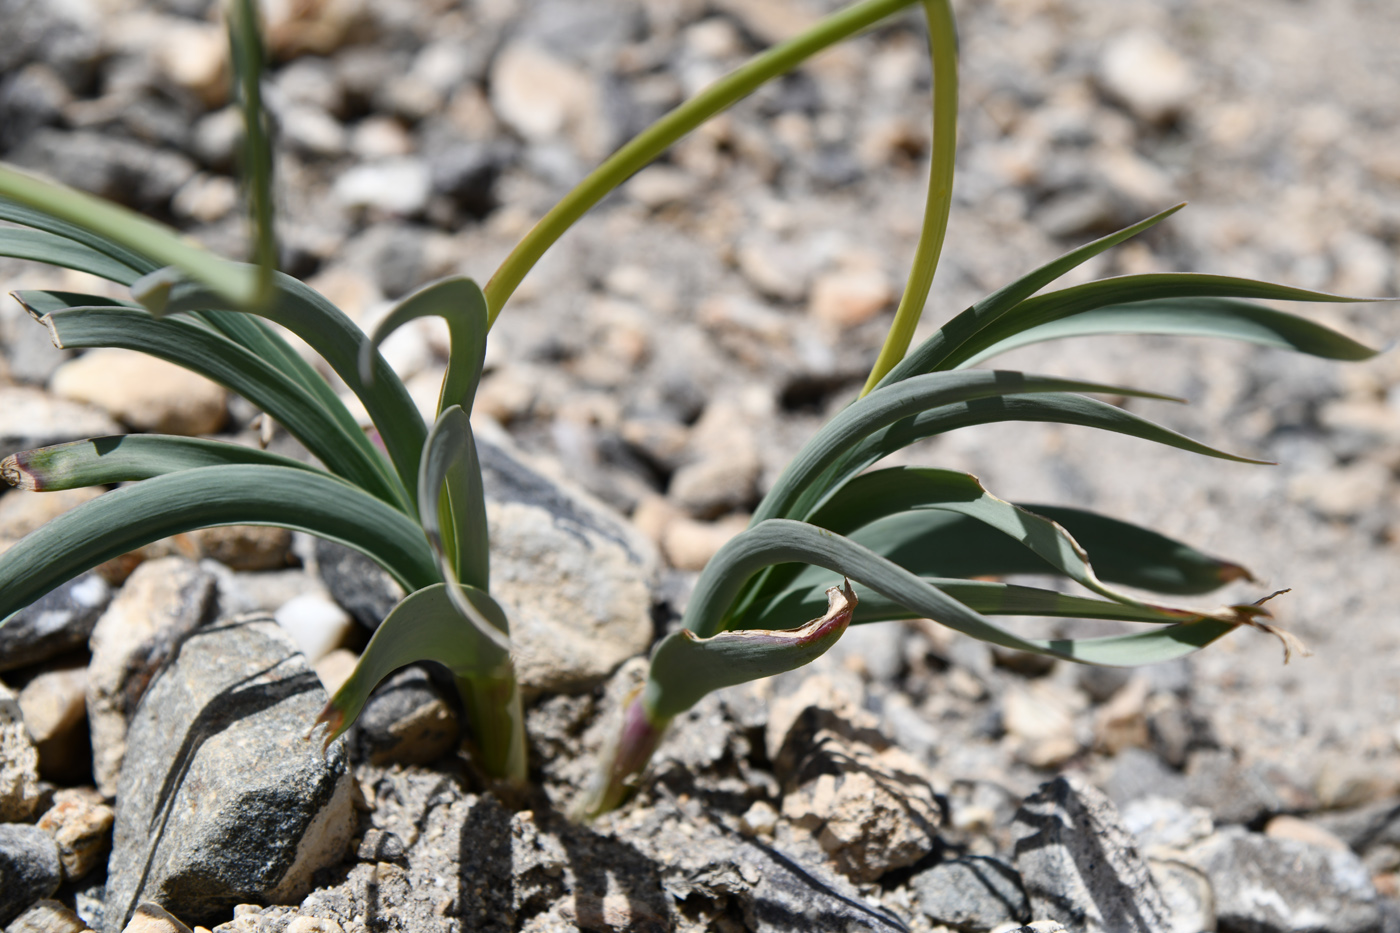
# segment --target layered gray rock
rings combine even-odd
[[[191,922],[207,922],[237,903],[296,900],[308,891],[312,873],[343,857],[352,831],[351,782],[343,742],[333,744],[326,755],[306,733],[328,697],[292,641],[269,617],[242,616],[199,629],[182,641],[168,667],[155,679],[132,720],[127,739],[128,753],[117,795],[117,810],[103,930],[116,933],[141,901],[170,905]]]
[[[33,903],[52,894],[57,890],[62,878],[58,850],[52,838],[36,827],[24,824],[0,823],[0,925],[5,925],[29,908]]]
[[[1161,933],[1178,928],[1131,834],[1124,827],[1113,804],[1102,792],[1078,779],[1061,777],[1042,785],[1038,792],[1025,800],[1013,823],[1015,861],[1035,917],[1056,920],[1081,933]]]
[[[1190,860],[1209,878],[1214,889],[1219,928],[1224,933],[1378,933],[1382,928],[1383,917],[1379,896],[1363,863],[1351,852],[1253,833],[1238,827],[1228,827],[1189,851]]]

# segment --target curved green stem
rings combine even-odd
[[[758,89],[769,80],[788,71],[812,55],[870,27],[916,0],[865,0],[824,19],[799,36],[771,48],[719,80],[657,121],[602,163],[559,202],[525,236],[497,270],[484,288],[491,324],[527,273],[570,226],[614,189],[696,127]],[[947,8],[947,0],[925,0],[931,23],[946,18],[951,32],[951,13]],[[940,89],[946,83],[940,79],[935,82]],[[946,223],[946,204],[942,213]]]
[[[892,368],[902,360],[909,346],[929,293],[944,241],[950,211],[956,144],[958,96],[956,26],[948,0],[923,0],[929,31],[930,50],[933,64],[933,127],[930,178],[922,229],[911,271],[893,323],[861,394],[867,395]]]

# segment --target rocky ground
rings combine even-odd
[[[527,280],[494,330],[478,410],[492,511],[493,573],[523,645],[537,788],[522,797],[485,787],[459,752],[455,701],[426,671],[405,671],[383,688],[352,735],[322,759],[304,730],[396,594],[350,553],[267,529],[219,529],[160,543],[83,576],[0,628],[0,921],[12,931],[216,928],[221,931],[498,930],[1007,930],[1034,919],[1076,930],[1400,931],[1400,576],[1395,573],[1400,522],[1400,366],[1394,353],[1346,366],[1250,347],[1143,337],[1045,344],[1006,357],[1004,366],[1133,385],[1188,398],[1189,408],[1133,400],[1129,408],[1218,447],[1280,462],[1272,468],[1225,463],[1082,429],[1016,424],[953,433],[907,458],[975,473],[1002,498],[1088,507],[1145,524],[1250,566],[1262,582],[1230,589],[1229,601],[1293,587],[1270,606],[1315,652],[1284,667],[1272,639],[1242,631],[1188,661],[1140,671],[1083,669],[1005,654],[923,622],[855,629],[814,668],[708,698],[677,725],[634,804],[586,829],[562,818],[651,640],[677,617],[698,567],[736,529],[805,437],[857,392],[889,320],[917,234],[925,180],[929,67],[914,14],[820,58],[702,129],[578,224]],[[960,7],[963,114],[951,232],[922,333],[1009,279],[1087,239],[1186,199],[1190,208],[1070,278],[1156,270],[1217,271],[1360,295],[1394,295],[1400,228],[1399,7],[1370,0],[1309,0],[1280,4],[1074,0],[1003,0]],[[628,135],[762,46],[795,33],[830,4],[798,0],[267,1],[284,261],[367,327],[416,285],[455,271],[485,278],[536,218]],[[209,0],[0,0],[0,156],[156,215],[231,256],[244,252],[222,36]],[[69,355],[8,299],[0,307],[0,453],[124,430],[256,439],[252,406],[183,373],[111,350]],[[435,403],[446,336],[426,324],[396,334],[385,353],[426,407]],[[8,542],[101,491],[0,495],[0,538]],[[1304,309],[1378,347],[1400,335],[1393,304]],[[4,288],[102,289],[90,278],[0,259]]]

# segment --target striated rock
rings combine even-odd
[[[226,421],[226,390],[202,376],[169,362],[136,351],[114,348],[88,350],[83,355],[60,366],[49,381],[54,394],[70,400],[95,405],[134,429],[159,433],[192,436],[217,432]]]
[[[1352,852],[1315,846],[1292,839],[1282,839],[1251,833],[1240,827],[1228,827],[1190,851],[1189,860],[1212,880],[1220,929],[1291,933],[1304,930],[1319,933],[1360,933],[1380,930],[1382,919],[1380,899],[1363,863]]]
[[[1042,785],[1038,792],[1025,800],[1013,823],[1015,866],[1019,870],[1034,916],[1057,920],[1085,933],[1108,933],[1180,931],[1147,867],[1110,801],[1101,792],[1078,779],[1061,777]]]
[[[61,880],[61,869],[57,849],[52,839],[36,826],[3,822],[0,826],[0,924],[7,924],[40,899],[50,897],[57,889]]]
[[[111,599],[111,589],[101,577],[93,573],[86,573],[65,583],[7,619],[0,629],[0,672],[40,663],[86,643],[99,616]]]
[[[17,698],[10,689],[0,682],[0,822],[22,821],[30,818],[38,804],[41,793],[38,782],[38,753],[28,734]]]
[[[38,901],[6,927],[6,933],[87,933],[91,929],[76,913],[57,901],[44,899]]]
[[[215,577],[185,558],[169,557],[145,562],[137,567],[94,628],[90,642],[92,657],[88,670],[87,703],[93,751],[93,774],[99,790],[109,798],[115,793],[126,745],[127,724],[151,679],[181,639],[203,623],[214,606]]]
[[[98,407],[54,397],[36,388],[13,386],[0,386],[0,457],[7,457],[17,452],[91,437],[123,433],[121,427]]]
[[[130,750],[117,795],[117,814],[107,888],[104,931],[119,931],[141,901],[173,905],[191,921],[209,921],[238,902],[295,900],[309,891],[312,873],[343,858],[353,828],[352,795],[344,744],[337,741],[323,757],[319,743],[306,738],[306,731],[328,698],[295,645],[268,616],[239,616],[198,630],[182,642],[168,667],[155,679],[132,720],[128,741]]]
[[[792,824],[810,832],[840,872],[855,881],[873,881],[889,871],[914,864],[935,848],[942,813],[922,767],[905,753],[889,745],[874,728],[874,720],[858,716],[854,722],[819,706],[805,708],[788,732],[775,763],[775,771],[785,787],[781,813]]]
[[[65,881],[75,881],[87,875],[97,864],[107,849],[115,816],[114,810],[99,801],[94,793],[68,789],[55,792],[53,804],[38,821],[37,826],[52,836],[57,844]]]
[[[917,896],[920,909],[931,921],[959,930],[988,930],[1010,922],[1025,923],[1031,919],[1030,906],[1017,873],[1007,864],[988,857],[967,857],[941,863],[912,877],[909,884]]]
[[[596,685],[626,659],[644,651],[652,641],[651,590],[659,562],[652,544],[608,507],[584,494],[547,479],[495,439],[478,437],[491,539],[491,591],[507,612],[519,651],[517,673],[525,688],[552,691],[580,691]]]

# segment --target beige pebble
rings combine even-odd
[[[114,810],[94,798],[91,792],[64,789],[56,792],[53,806],[39,819],[38,827],[53,836],[57,844],[65,878],[70,881],[82,878],[95,867],[106,851],[114,820]]]
[[[192,933],[191,929],[159,905],[144,903],[137,907],[131,919],[121,933]]]
[[[1339,851],[1349,851],[1349,847],[1339,838],[1329,831],[1316,824],[1300,818],[1287,815],[1280,815],[1271,819],[1265,827],[1265,834],[1273,838],[1290,839],[1323,848]]]
[[[714,522],[705,522],[680,517],[666,525],[662,539],[662,549],[673,568],[684,570],[701,570],[721,547],[747,527],[749,516],[738,515],[727,517]]]
[[[226,417],[226,390],[207,379],[172,363],[135,351],[113,348],[94,349],[63,364],[54,372],[50,384],[51,391],[62,398],[92,404],[135,429],[187,436],[215,433],[224,425]]]
[[[90,929],[75,912],[57,901],[45,899],[33,904],[5,928],[6,933],[87,933]]]
[[[824,273],[813,282],[809,308],[810,314],[820,322],[843,329],[856,326],[872,319],[892,304],[896,295],[887,275],[877,269],[857,269]]]

